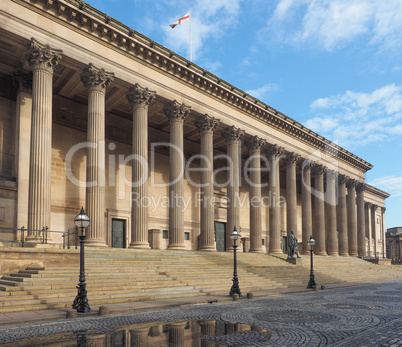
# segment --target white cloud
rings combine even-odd
[[[268,97],[271,93],[279,91],[280,89],[279,85],[275,83],[269,83],[259,88],[252,90],[247,90],[246,93],[260,100],[267,102]]]
[[[402,48],[402,2],[398,0],[304,0],[297,1],[292,0],[280,0],[269,22],[268,29],[272,33],[279,33],[280,38],[289,43],[298,44],[309,41],[318,44],[327,50],[332,50],[363,37],[371,44],[379,45],[388,50],[391,49],[396,50]]]
[[[330,139],[338,139],[340,146],[344,146],[356,147],[379,141],[389,141],[392,135],[402,135],[402,85],[398,86],[394,84],[390,84],[369,93],[347,91],[343,94],[317,99],[311,103],[310,108],[313,117],[305,122],[305,125],[315,131],[321,133]]]
[[[394,197],[398,196],[402,196],[402,177],[392,176],[385,176],[387,177],[383,177],[375,179],[369,182],[369,184],[378,187],[383,190],[389,192]]]

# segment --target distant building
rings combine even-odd
[[[293,119],[83,2],[71,0],[1,0],[0,5],[0,215],[1,241],[18,241],[22,234],[16,228],[26,227],[27,240],[40,243],[42,228],[49,228],[48,242],[59,243],[63,240],[60,231],[74,230],[74,218],[83,205],[92,222],[86,232],[88,247],[217,251],[232,250],[231,232],[235,227],[242,232],[242,250],[263,253],[283,253],[288,235],[294,230],[302,254],[309,254],[308,240],[312,234],[316,241],[314,250],[317,255],[371,257],[382,258],[385,254],[385,199],[390,195],[365,183],[365,173],[373,168],[370,163],[307,128]]]
[[[395,228],[391,228],[387,229],[386,234],[386,250],[387,258],[392,260],[396,262],[402,261],[402,227],[393,227]]]

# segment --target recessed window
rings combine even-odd
[[[163,239],[168,239],[168,230],[163,230],[163,234],[162,232],[163,236]]]
[[[184,235],[184,240],[190,240],[190,233],[189,232],[185,232]]]
[[[265,239],[262,239],[262,244],[264,247],[265,243]]]

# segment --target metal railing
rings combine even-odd
[[[78,248],[78,231],[77,227],[72,233],[70,230],[64,231],[58,231],[50,230],[47,226],[40,229],[28,229],[23,226],[20,228],[6,228],[4,227],[0,228],[1,231],[6,230],[4,231],[14,232],[16,239],[12,240],[1,238],[2,234],[0,232],[0,241],[15,243],[20,243],[22,248],[29,244],[49,244],[49,236],[51,237],[52,234],[61,234],[63,242],[62,243],[63,249]],[[50,244],[61,244],[59,243],[53,242]],[[20,236],[18,240],[17,235],[19,233]],[[72,239],[72,235],[75,235],[74,239]]]

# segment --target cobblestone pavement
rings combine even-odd
[[[44,322],[0,327],[0,343],[9,344],[30,337],[41,337],[55,334],[87,330],[94,334],[107,333],[120,326],[152,322],[170,322],[188,320],[213,320],[236,324],[249,324],[269,331],[269,335],[255,331],[247,331],[235,332],[225,336],[202,336],[206,340],[215,341],[227,346],[349,346],[402,346],[402,279],[393,282],[365,285],[328,290],[323,290],[254,299],[250,300],[246,299],[205,305],[182,307],[144,312],[96,317],[85,317],[54,322]]]

